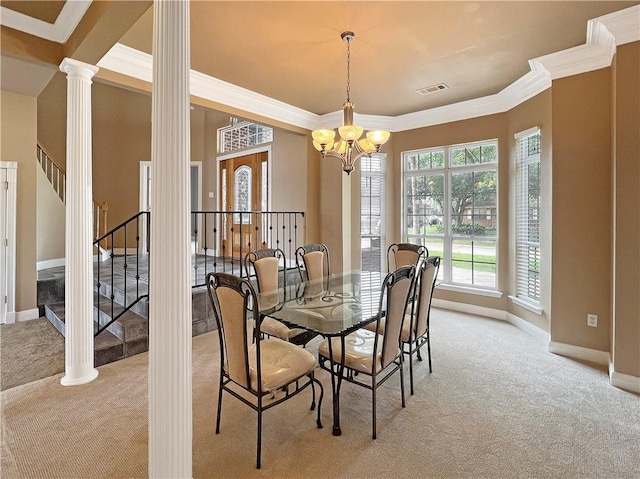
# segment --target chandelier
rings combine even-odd
[[[312,131],[313,145],[320,152],[323,158],[328,156],[341,159],[344,172],[350,174],[354,169],[355,163],[362,155],[369,155],[374,152],[379,152],[382,145],[388,141],[390,133],[386,131],[375,131],[367,132],[365,138],[360,138],[364,131],[362,127],[353,124],[353,110],[355,105],[350,101],[350,42],[355,38],[355,33],[348,31],[341,33],[341,39],[347,43],[347,98],[343,106],[344,121],[342,126],[338,128],[340,138],[334,142],[336,130],[322,129]]]

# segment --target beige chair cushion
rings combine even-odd
[[[376,334],[366,329],[360,329],[345,337],[345,359],[344,363],[346,367],[368,374],[372,374],[374,363],[377,373],[381,368],[381,354],[383,337],[379,337],[378,354],[374,361],[373,354],[374,342]],[[339,337],[331,338],[332,344],[333,362],[340,362],[341,356],[341,341]],[[329,359],[329,348],[328,339],[324,339],[318,347],[318,354]],[[400,355],[400,348],[397,349],[396,357]]]
[[[316,279],[323,278],[325,274],[324,267],[324,253],[320,251],[313,251],[308,253],[304,255],[304,260],[307,271],[308,279],[311,280]]]
[[[315,357],[309,351],[279,339],[267,339],[260,342],[261,354],[262,389],[264,393],[274,391],[304,376],[313,370],[316,365]],[[249,367],[252,389],[257,391],[256,344],[252,344],[249,350]]]
[[[255,261],[254,266],[261,292],[270,292],[278,289],[278,277],[279,259],[275,257],[267,257]]]
[[[419,258],[418,254],[416,252],[408,250],[400,250],[395,253],[395,258],[396,268],[401,268],[399,267],[410,265],[415,265]]]
[[[411,321],[411,314],[406,314],[404,319],[401,337],[402,342],[409,342],[410,335]],[[385,319],[387,318],[382,318],[380,322],[379,334],[383,335],[385,328]],[[375,332],[376,328],[376,321],[365,326],[364,328],[370,331]]]
[[[300,328],[290,328],[283,323],[275,319],[268,317],[264,317],[261,323],[261,332],[284,340],[289,341],[294,337],[306,331]]]

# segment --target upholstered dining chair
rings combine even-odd
[[[320,387],[316,423],[318,428],[322,428],[321,417],[321,407],[323,396],[322,384],[313,376],[317,365],[315,357],[309,351],[277,338],[263,339],[259,333],[261,318],[256,308],[249,308],[250,304],[257,305],[257,295],[249,280],[224,273],[208,273],[206,279],[207,289],[219,333],[220,367],[217,415],[216,420],[216,435],[220,430],[223,392],[227,392],[255,410],[258,414],[257,429],[257,452],[256,467],[260,469],[261,463],[262,416],[263,412],[293,397],[308,387],[312,388],[311,410],[315,410],[316,386]],[[251,319],[259,326],[254,329]]]
[[[384,316],[386,320],[386,327],[382,335],[362,328],[344,337],[344,351],[342,347],[342,337],[325,338],[318,347],[319,361],[321,367],[340,379],[369,389],[372,393],[372,438],[376,440],[376,390],[395,373],[399,370],[402,407],[405,407],[403,364],[403,357],[400,340],[403,322],[415,279],[415,265],[402,267],[388,274],[384,280],[380,297],[377,319],[375,324],[379,325]]]
[[[249,252],[245,257],[245,270],[249,276],[253,272],[255,276],[258,293],[275,292],[280,288],[286,288],[287,284],[286,258],[285,254],[281,249],[275,248],[270,248]],[[282,322],[270,317],[263,317],[260,331],[265,334],[282,339],[291,343],[304,346],[312,339],[316,336],[316,334],[300,328],[290,328]]]
[[[296,258],[296,262],[300,275],[302,281],[312,280],[330,276],[329,269],[330,262],[329,253],[327,246],[323,244],[308,244],[298,248],[295,253]]]
[[[431,303],[440,264],[440,256],[430,256],[420,263],[416,276],[414,300],[411,302],[410,311],[406,313],[401,335],[403,353],[409,357],[410,387],[411,395],[414,395],[413,364],[413,353],[417,355],[418,360],[422,361],[420,350],[426,343],[428,352],[429,372],[432,372],[430,337],[430,317]],[[372,331],[376,331],[380,334],[384,334],[387,321],[383,317],[380,322],[368,324],[366,328]]]
[[[419,260],[428,256],[428,250],[425,246],[408,243],[394,243],[389,246],[387,253],[387,263],[388,273],[400,267],[408,265],[414,265],[417,267]]]

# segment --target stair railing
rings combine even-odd
[[[147,251],[142,251],[141,240],[141,234],[148,234],[150,223],[150,213],[145,211],[138,213],[94,241],[94,248],[104,243],[115,245],[122,245],[122,255],[116,255],[112,249],[109,253],[109,259],[105,261],[98,261],[95,267],[94,280],[95,278],[94,291],[97,291],[95,302],[97,311],[97,327],[93,335],[96,336],[106,329],[113,323],[142,300],[148,297],[148,282],[140,282],[144,275],[148,277],[148,268],[149,264]],[[103,307],[107,310],[111,319],[103,324],[101,314]],[[123,308],[116,314],[116,293]],[[117,256],[123,256],[123,261],[116,262]],[[109,300],[108,304],[104,304],[105,297]]]
[[[304,244],[305,232],[305,216],[303,212],[267,212],[193,211],[191,215],[192,288],[204,287],[206,275],[210,272],[225,272],[248,277],[250,272],[245,271],[244,258],[249,252],[266,248],[281,248],[285,253],[291,268],[295,262],[295,250]],[[98,321],[95,337],[148,296],[148,280],[150,233],[150,212],[140,212],[95,240],[94,247],[106,240],[113,247],[107,261],[97,262],[95,284]],[[100,312],[104,309],[110,312],[110,320],[102,325]],[[119,295],[121,308],[116,306]],[[103,294],[109,303],[105,305]]]
[[[37,146],[37,159],[59,198],[65,203],[66,185],[66,178],[64,169],[52,159],[39,143]]]
[[[64,168],[57,163],[46,151],[40,144],[37,144],[37,159],[58,197],[66,204],[66,174]],[[106,235],[108,226],[108,203],[93,200],[94,238],[98,238]],[[99,245],[103,250],[108,250],[110,245],[106,239]]]

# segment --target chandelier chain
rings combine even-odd
[[[347,100],[349,103],[350,99],[350,39],[347,39]]]

